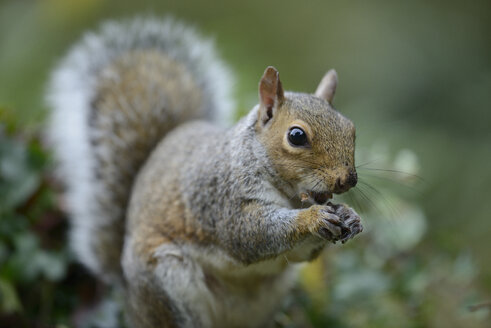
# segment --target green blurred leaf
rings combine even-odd
[[[28,232],[24,232],[14,237],[15,250],[8,263],[10,266],[15,279],[19,281],[32,282],[38,279],[46,278],[51,281],[57,281],[65,276],[68,258],[64,252],[47,251],[40,247],[38,236]]]
[[[22,310],[22,306],[14,286],[8,281],[0,278],[0,312],[6,313],[21,312]]]
[[[29,160],[29,156],[28,149],[24,143],[7,136],[0,131],[0,161],[0,212],[5,211],[10,208],[15,208],[24,202],[36,189],[40,182],[39,172],[33,169]]]

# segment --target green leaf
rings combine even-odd
[[[0,312],[7,313],[22,312],[22,306],[20,302],[16,291],[13,285],[8,281],[0,278]]]
[[[36,189],[40,182],[39,173],[34,171],[30,166],[28,159],[28,153],[26,145],[19,140],[15,140],[4,135],[0,132],[0,156],[0,210],[6,211],[8,209],[18,206],[28,199],[28,198]]]

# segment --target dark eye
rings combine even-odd
[[[293,145],[296,146],[303,146],[307,144],[307,138],[306,134],[302,129],[297,127],[293,127],[289,132],[288,137],[289,142]]]

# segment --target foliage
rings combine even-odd
[[[50,160],[45,150],[43,150],[38,138],[32,135],[20,135],[13,124],[4,115],[0,128],[0,327],[29,327],[38,325],[55,324],[59,325],[70,324],[72,315],[83,306],[85,296],[81,294],[94,290],[95,283],[80,266],[75,265],[67,249],[65,238],[66,222],[59,210],[53,184],[47,170],[50,165]]]

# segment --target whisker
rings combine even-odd
[[[374,193],[379,196],[384,203],[388,210],[390,215],[395,217],[400,215],[400,213],[391,201],[379,190],[373,186],[363,181],[360,181],[360,184],[367,187],[373,193]],[[364,191],[368,192],[368,189]]]
[[[381,180],[385,181],[389,183],[391,188],[395,186],[403,188],[410,191],[421,195],[422,194],[421,190],[420,190],[411,183],[405,180],[400,179],[391,177],[363,173],[358,175],[358,181],[363,181],[375,179],[377,180]]]
[[[416,178],[424,182],[426,181],[420,176],[415,174],[414,174],[402,171],[391,169],[370,168],[359,168],[362,170],[366,170],[380,172],[384,172],[400,174],[415,178]]]
[[[383,211],[381,211],[381,210],[372,199],[370,199],[365,192],[368,192],[365,190],[364,192],[361,187],[362,186],[358,186],[358,188],[354,189],[354,190],[358,191],[364,200],[369,204],[370,204],[373,209],[380,214],[383,215]]]
[[[376,158],[378,159],[374,159],[363,163],[356,166],[354,167],[356,168],[360,168],[370,164],[372,164],[381,160],[380,158]]]
[[[362,208],[361,204],[360,203],[356,197],[353,192],[348,192],[347,195],[354,204],[356,208],[357,209],[361,212],[365,212]]]
[[[368,213],[370,209],[368,205],[367,206],[367,201],[362,195],[358,189],[352,189],[352,194],[358,205],[362,213]]]
[[[316,184],[315,182],[315,185],[310,189],[314,190],[322,181],[322,179],[317,177],[317,181],[318,180]]]

